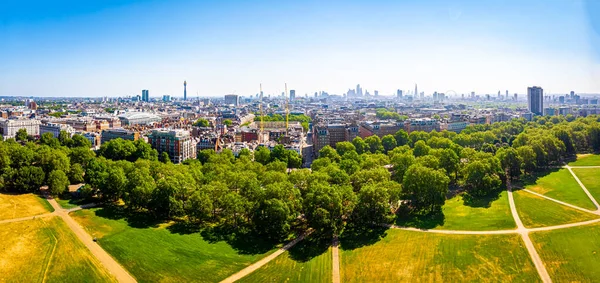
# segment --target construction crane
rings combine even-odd
[[[264,124],[264,120],[263,105],[262,107],[263,101],[263,97],[262,84],[260,84],[260,94],[259,92],[260,98],[259,108],[260,112],[260,129],[259,136],[259,143],[263,142]]]

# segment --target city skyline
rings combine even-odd
[[[286,81],[300,97],[320,90],[340,95],[358,83],[372,94],[377,89],[381,96],[395,95],[397,89],[410,90],[415,83],[427,96],[435,91],[443,93],[453,89],[458,95],[473,92],[494,94],[499,90],[523,94],[530,85],[541,85],[547,93],[600,93],[600,42],[599,3],[592,1],[563,1],[547,5],[543,2],[491,1],[484,3],[464,1],[418,3],[413,1],[338,2],[310,2],[299,4],[270,2],[248,3],[231,1],[224,3],[180,1],[114,1],[95,3],[61,1],[49,3],[34,1],[37,9],[29,9],[31,3],[4,3],[0,13],[0,50],[0,96],[72,96],[89,97],[138,95],[142,89],[148,89],[157,97],[164,95],[182,98],[181,81],[186,80],[192,96],[209,97],[234,93],[243,96],[256,95],[262,82],[265,93],[282,93]]]

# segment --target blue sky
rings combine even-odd
[[[282,93],[285,82],[300,95],[321,90],[341,94],[358,83],[364,88],[385,95],[393,93],[397,89],[412,90],[416,82],[424,92],[494,93],[498,90],[523,93],[529,85],[540,85],[549,93],[581,92],[600,93],[600,0],[478,1],[378,1],[136,1],[114,0],[92,1],[60,1],[0,0],[0,95],[47,96],[115,96],[141,94],[141,89],[149,89],[151,96],[169,95],[182,96],[183,80],[188,80],[188,95],[221,96],[228,93],[247,95],[256,93],[261,82],[266,93]]]

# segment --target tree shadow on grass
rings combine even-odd
[[[477,208],[489,208],[491,207],[491,203],[499,199],[501,194],[503,190],[497,190],[491,192],[484,196],[473,196],[467,193],[463,194],[463,204],[470,207]]]
[[[307,237],[303,240],[298,243],[293,247],[289,251],[289,255],[292,260],[302,262],[306,262],[328,251],[332,241],[331,237],[317,235],[313,233],[313,234]]]
[[[95,211],[95,215],[104,218],[114,220],[118,220],[125,219],[129,226],[133,228],[143,228],[158,227],[159,224],[163,222],[163,221],[157,219],[148,213],[146,212],[139,212],[127,210],[124,206],[108,204],[101,208]]]
[[[365,227],[361,227],[357,225],[353,225],[349,224],[339,238],[340,248],[346,250],[351,250],[365,246],[374,244],[387,235],[388,227],[381,226]]]
[[[412,227],[420,229],[432,229],[439,226],[443,226],[445,222],[445,216],[442,211],[432,213],[428,213],[412,211],[403,211],[398,213],[396,220],[396,225],[404,227]]]

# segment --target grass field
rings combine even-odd
[[[38,215],[54,211],[49,203],[44,199],[37,195],[31,194],[4,194],[0,193],[0,220],[4,220]]]
[[[600,224],[590,225],[550,231],[536,232],[530,235],[553,281],[558,282],[597,282],[600,277],[600,240]]]
[[[578,155],[577,160],[568,164],[571,166],[600,166],[600,155],[588,154],[580,154],[582,155]]]
[[[443,215],[434,216],[434,217],[427,216],[403,218],[398,218],[397,225],[431,229],[460,230],[475,230],[479,231],[488,230],[500,230],[517,228],[510,211],[508,200],[507,192],[503,191],[497,199],[478,199],[480,200],[465,203],[465,199],[460,195],[446,201],[445,205],[442,207]]]
[[[534,185],[530,185],[525,188],[541,194],[573,205],[592,210],[596,209],[591,201],[567,169],[561,169],[538,179]]]
[[[170,231],[166,225],[153,226],[146,228],[133,228],[123,219],[115,220],[99,216],[99,214],[110,218],[111,214],[104,209],[89,209],[71,213],[72,217],[85,227],[92,236],[98,237],[99,244],[118,261],[140,282],[217,282],[253,263],[273,251],[273,246],[266,249],[260,247],[256,248],[248,243],[239,243],[236,249],[224,241],[209,242],[201,233],[175,233]]]
[[[529,228],[544,227],[590,220],[598,218],[598,216],[568,207],[543,198],[524,191],[517,191],[513,193],[515,204],[520,218],[524,225]]]
[[[351,250],[346,250],[342,241],[341,260],[341,282],[480,282],[484,281],[505,282],[540,282],[539,277],[519,234],[493,235],[452,235],[407,231],[396,229],[389,229],[386,236],[378,242]]]
[[[600,201],[600,168],[573,168],[574,173],[575,173],[586,188],[592,195],[596,200],[596,201]]]
[[[43,218],[12,223],[0,224],[0,282],[117,282],[91,254],[69,229],[63,221],[57,217]]]
[[[297,244],[287,252],[282,254],[261,268],[238,281],[237,282],[312,282],[331,282],[332,278],[332,255],[329,240],[317,242],[309,238],[302,241]]]

